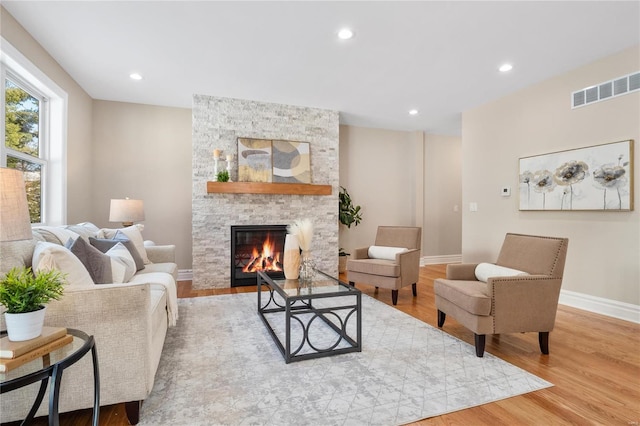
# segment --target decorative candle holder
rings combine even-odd
[[[232,160],[227,159],[226,164],[227,162],[226,169],[229,175],[229,179],[228,182],[232,182],[231,177],[231,172],[233,163]]]
[[[219,158],[214,158],[214,175],[213,180],[216,181],[217,181],[217,177],[219,164]]]

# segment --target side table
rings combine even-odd
[[[14,372],[0,374],[0,394],[14,390],[41,381],[40,388],[35,400],[27,416],[21,424],[27,424],[33,419],[43,400],[48,385],[49,383],[49,406],[48,425],[53,426],[59,426],[59,402],[60,386],[64,370],[81,359],[90,351],[92,356],[94,389],[93,426],[99,426],[99,368],[94,337],[88,335],[82,331],[68,328],[67,333],[75,337],[72,343],[54,351],[21,367]],[[6,331],[1,331],[0,336],[6,335]],[[21,370],[24,366],[27,371]]]

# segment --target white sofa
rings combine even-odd
[[[127,415],[131,424],[138,422],[141,403],[148,396],[152,389],[168,326],[174,325],[177,318],[177,266],[175,262],[175,245],[156,245],[145,241],[142,256],[145,260],[144,269],[140,270],[126,283],[94,284],[91,279],[67,286],[63,298],[59,301],[53,301],[47,305],[45,325],[60,326],[82,330],[95,338],[99,363],[100,385],[100,406],[126,402]],[[32,258],[36,245],[43,240],[60,244],[60,239],[70,230],[76,231],[81,237],[87,239],[90,235],[105,236],[106,229],[102,231],[90,224],[50,228],[34,228],[34,240],[0,243],[0,277],[14,266],[32,266]],[[60,413],[93,407],[93,379],[91,356],[87,355],[80,362],[64,371],[60,396]],[[0,422],[6,422],[22,419],[26,416],[37,393],[38,383],[3,395],[0,399]],[[36,416],[47,415],[48,393]],[[1,329],[6,329],[3,314],[0,323]]]

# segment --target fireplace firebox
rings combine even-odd
[[[284,243],[287,230],[287,225],[244,225],[240,226],[231,226],[231,287],[256,285],[257,271],[264,271],[272,278],[284,278],[283,265]]]

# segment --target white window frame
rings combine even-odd
[[[24,84],[26,89],[34,91],[43,97],[45,101],[41,103],[39,136],[40,148],[39,155],[44,163],[41,176],[42,182],[41,216],[42,224],[51,225],[61,225],[66,223],[67,212],[66,169],[67,111],[68,99],[67,93],[63,90],[16,49],[4,39],[0,37],[0,76],[2,80],[2,87],[0,94],[2,105],[0,115],[0,129],[3,139],[5,134],[5,116],[4,81],[7,76],[18,84]],[[0,166],[6,167],[7,155],[13,156],[30,161],[34,160],[33,156],[21,156],[16,151],[7,149],[3,140],[0,146]]]

